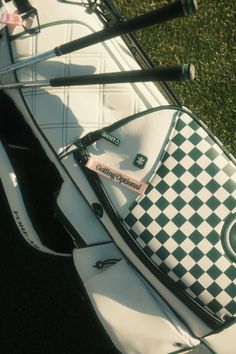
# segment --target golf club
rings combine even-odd
[[[178,0],[173,3],[171,3],[159,9],[123,22],[117,24],[113,26],[91,34],[86,36],[61,45],[51,50],[34,57],[18,62],[0,69],[0,76],[24,67],[30,65],[58,56],[64,55],[76,51],[115,37],[150,26],[168,21],[177,18],[194,14],[197,9],[197,4],[196,0]]]
[[[154,69],[138,70],[129,71],[125,72],[114,72],[101,74],[85,75],[76,76],[68,77],[63,77],[46,80],[32,81],[20,82],[5,84],[0,85],[0,89],[33,88],[50,87],[72,86],[85,85],[106,84],[129,83],[137,82],[162,81],[180,81],[193,80],[195,75],[195,69],[193,64],[183,64],[179,65]]]

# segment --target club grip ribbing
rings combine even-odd
[[[98,43],[112,38],[150,26],[168,21],[177,18],[185,16],[194,14],[197,9],[197,4],[196,0],[178,0],[173,3],[171,3],[161,8],[156,10],[137,17],[130,20],[119,23],[111,27],[91,34],[81,38],[62,45],[58,47],[54,48],[55,54],[58,56],[69,53]]]
[[[108,84],[125,83],[157,81],[179,81],[192,80],[194,79],[195,71],[193,64],[183,64],[181,65],[163,68],[142,70],[138,70],[123,72],[116,72],[101,74],[85,75],[68,77],[56,78],[50,80],[50,86],[54,87],[65,86],[89,85],[100,84]]]

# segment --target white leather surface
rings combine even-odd
[[[88,294],[98,316],[113,342],[120,351],[125,354],[137,353],[142,354],[165,354],[173,352],[181,348],[197,345],[199,341],[191,337],[187,332],[183,325],[175,316],[171,310],[160,297],[154,298],[134,270],[129,266],[125,260],[121,260],[116,264],[104,266],[103,270],[98,270],[92,266],[96,263],[96,261],[114,258],[122,259],[122,256],[114,244],[101,246],[91,247],[89,249],[75,250],[73,254],[75,264],[78,272],[83,281]]]
[[[167,141],[176,117],[176,112],[172,110],[154,112],[146,112],[140,117],[110,133],[121,141],[118,147],[103,139],[100,140],[88,148],[90,155],[100,162],[117,169],[123,173],[142,182],[148,183],[156,168],[163,150]],[[138,194],[117,183],[110,180],[104,177],[100,178],[108,194],[121,217],[123,217],[132,203],[138,196]],[[148,159],[143,169],[140,169],[133,164],[137,154],[141,154]]]
[[[82,238],[88,245],[111,241],[111,240],[107,232],[103,226],[99,221],[97,217],[95,217],[91,209],[88,205],[84,199],[81,194],[78,193],[75,187],[68,178],[63,184],[59,195],[57,199],[57,204],[61,211],[62,210],[65,216],[70,222],[77,231]]]
[[[223,330],[210,335],[204,338],[204,341],[212,351],[213,352],[217,354],[231,354],[235,352],[235,342],[236,328],[236,324],[235,322],[233,323]]]
[[[24,95],[31,111],[36,120],[54,148],[58,152],[77,139],[82,134],[100,127],[105,126],[113,121],[143,110],[149,106],[156,106],[167,102],[152,83],[132,85],[128,84],[83,86],[79,87],[24,90]],[[16,61],[40,54],[68,41],[79,38],[103,28],[96,15],[87,13],[84,7],[80,6],[64,4],[54,0],[47,1],[47,7],[42,1],[33,0],[32,4],[38,9],[41,24],[52,23],[49,27],[43,28],[38,36],[24,36],[12,43],[14,57]],[[137,65],[121,38],[107,41],[81,50],[62,57],[58,57],[35,65],[27,67],[18,71],[19,80],[29,80],[48,79],[60,76],[100,73],[114,71],[137,69]],[[54,23],[57,21],[67,21],[60,23]]]

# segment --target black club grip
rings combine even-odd
[[[143,15],[137,17],[127,21],[119,23],[111,27],[91,34],[81,38],[62,45],[58,47],[54,48],[55,54],[58,56],[70,53],[77,50],[102,42],[112,38],[150,26],[171,20],[177,18],[185,16],[194,14],[197,9],[197,4],[196,0],[178,0],[173,3],[171,3],[161,8]]]
[[[184,64],[175,66],[163,68],[142,70],[138,70],[123,72],[116,72],[101,74],[85,75],[68,77],[56,78],[50,80],[50,86],[54,87],[67,86],[87,85],[102,84],[130,83],[134,82],[163,81],[178,81],[193,80],[195,75],[195,70],[193,64]]]

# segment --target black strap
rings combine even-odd
[[[84,136],[68,146],[67,146],[66,150],[59,154],[60,159],[62,159],[70,155],[71,154],[75,154],[77,157],[81,154],[83,155],[83,153],[82,152],[78,153],[78,156],[76,154],[77,151],[81,150],[85,151],[86,148],[100,139],[104,137],[103,133],[104,134],[110,133],[119,128],[132,121],[157,110],[159,110],[158,106],[157,108],[152,108],[146,111],[146,113],[142,112],[119,120],[106,127],[88,133]],[[74,149],[69,151],[73,144],[77,147]]]
[[[20,17],[22,17],[23,23],[29,18],[31,17],[35,17],[37,22],[35,27],[31,28],[27,28],[27,26],[23,24],[22,25],[22,26],[27,34],[28,33],[30,35],[34,35],[40,32],[41,28],[40,27],[40,23],[37,9],[31,5],[29,1],[27,0],[14,0],[14,2],[20,14],[24,14]],[[11,40],[18,38],[21,35],[11,36]]]
[[[130,122],[139,118],[143,117],[148,114],[158,110],[158,106],[157,108],[152,108],[148,110],[145,112],[137,113],[131,116],[116,121],[108,126],[101,129],[96,130],[92,132],[87,133],[86,135],[79,139],[74,143],[79,149],[81,148],[85,148],[94,143],[103,137],[103,133],[106,132],[110,133],[117,129],[118,129]]]
[[[20,14],[21,13],[25,13],[31,10],[33,7],[28,0],[14,0],[14,2]]]

